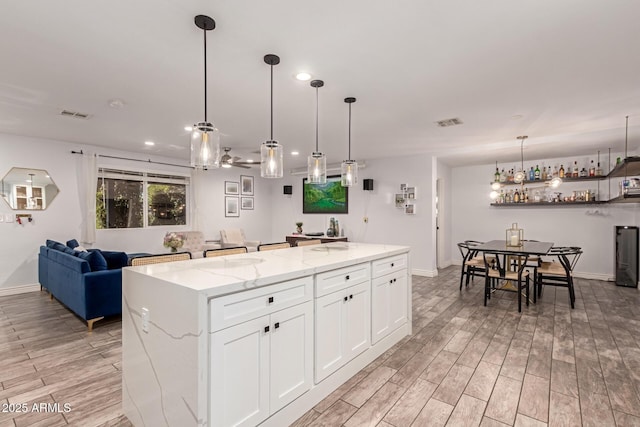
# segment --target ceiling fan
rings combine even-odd
[[[257,162],[249,161],[241,162],[241,157],[235,156],[232,157],[229,153],[232,149],[229,147],[223,147],[224,153],[220,159],[220,165],[224,168],[229,168],[233,166],[247,169],[253,165],[259,165],[261,162]]]

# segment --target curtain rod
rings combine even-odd
[[[182,165],[153,161],[150,159],[145,160],[114,156],[109,155],[95,154],[99,157],[131,161],[147,163],[154,164],[164,165],[177,167],[193,169],[191,166]],[[79,151],[70,150],[72,154],[84,154],[82,149]]]

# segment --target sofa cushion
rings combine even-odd
[[[94,250],[90,252],[77,252],[77,257],[81,259],[86,260],[89,264],[91,271],[100,271],[108,269],[107,261],[99,250]]]
[[[67,246],[72,249],[73,249],[79,246],[79,244],[77,240],[75,239],[71,239],[66,242],[66,246]]]
[[[111,251],[100,251],[106,261],[109,270],[118,269],[128,266],[128,261],[129,257],[125,252]]]
[[[72,255],[75,255],[75,251],[72,249],[66,246],[63,249],[62,247],[62,252]]]

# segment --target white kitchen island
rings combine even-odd
[[[408,247],[343,242],[128,268],[123,269],[122,353],[123,357],[123,411],[134,426],[284,426],[290,424],[356,373],[411,332],[411,285]]]

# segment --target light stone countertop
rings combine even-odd
[[[202,293],[210,298],[255,288],[339,268],[409,252],[410,248],[405,246],[343,242],[325,244],[235,255],[190,260],[126,268],[126,274],[137,273],[146,275]]]

